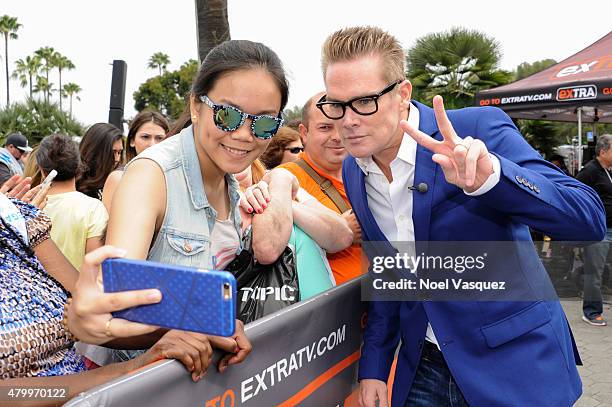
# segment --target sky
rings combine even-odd
[[[442,31],[458,26],[479,30],[493,37],[500,43],[503,55],[500,68],[511,70],[521,63],[550,58],[560,61],[579,51],[607,34],[611,28],[612,0],[591,0],[587,9],[581,3],[552,0],[474,1],[432,0],[428,1],[392,0],[365,1],[361,0],[227,0],[231,39],[247,39],[264,43],[278,53],[288,72],[291,87],[288,107],[301,106],[311,96],[324,88],[320,66],[320,47],[327,36],[340,28],[357,25],[376,25],[396,36],[405,48],[411,47],[417,38],[429,33]],[[195,7],[194,0],[52,0],[2,0],[1,14],[17,17],[22,26],[18,33],[19,39],[9,41],[9,70],[13,69],[15,60],[26,57],[42,46],[50,46],[69,58],[77,68],[62,74],[62,83],[75,82],[83,89],[73,107],[73,115],[85,125],[107,121],[113,59],[124,59],[128,64],[125,117],[130,119],[135,113],[132,95],[139,85],[158,72],[147,68],[147,61],[153,53],[160,51],[169,55],[171,62],[167,69],[174,70],[190,58],[197,59]],[[10,80],[11,101],[23,100],[28,90],[20,87],[18,80]],[[0,67],[0,108],[5,105],[4,49],[2,45]],[[51,73],[51,81],[57,85],[57,69]]]

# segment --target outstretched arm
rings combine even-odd
[[[293,210],[294,223],[307,233],[323,250],[330,253],[334,253],[345,249],[351,245],[353,241],[353,234],[345,219],[340,215],[325,206],[314,198],[299,202],[292,201]]]
[[[485,193],[474,198],[519,221],[558,240],[583,241],[601,241],[606,229],[604,208],[599,197],[591,188],[564,174],[557,168],[544,160],[524,139],[507,115],[498,108],[481,108],[471,111],[476,125],[463,132],[474,132],[473,137],[461,138],[448,118],[440,95],[433,99],[437,125],[444,140],[439,141],[412,127],[405,121],[401,121],[402,128],[421,145],[434,153],[432,158],[442,169],[447,182],[461,188],[467,193],[476,192],[493,174],[493,154],[500,163],[499,181]]]

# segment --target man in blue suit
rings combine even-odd
[[[592,189],[570,178],[544,160],[525,141],[506,114],[496,108],[470,108],[445,112],[441,96],[434,97],[434,110],[411,100],[412,85],[405,78],[405,55],[397,39],[376,27],[355,27],[341,30],[329,36],[323,47],[322,65],[327,93],[316,105],[329,119],[335,119],[345,146],[351,155],[343,163],[343,179],[350,202],[361,226],[364,241],[396,242],[457,241],[503,241],[516,244],[517,256],[508,256],[501,271],[526,293],[525,301],[372,301],[370,307],[359,370],[361,404],[387,406],[387,381],[396,349],[401,340],[392,398],[394,406],[571,406],[581,395],[581,382],[575,365],[580,361],[565,315],[558,301],[544,296],[551,284],[534,248],[520,249],[518,243],[530,242],[529,226],[559,240],[601,240],[606,230],[602,202]]]

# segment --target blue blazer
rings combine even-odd
[[[472,406],[571,406],[581,395],[582,387],[576,366],[580,361],[566,317],[559,301],[540,301],[490,302],[465,301],[457,302],[414,301],[396,302],[374,301],[370,303],[359,369],[359,379],[387,380],[397,346],[401,341],[392,399],[392,406],[404,406],[418,365],[428,322],[432,325],[445,359],[467,402]],[[531,242],[529,226],[558,240],[577,241],[601,241],[606,230],[604,209],[600,199],[591,188],[565,175],[531,148],[505,113],[498,108],[484,107],[448,111],[448,116],[460,138],[471,136],[482,140],[490,152],[499,158],[501,165],[500,182],[488,192],[476,197],[467,196],[462,190],[446,182],[441,168],[431,160],[432,153],[419,145],[417,149],[414,185],[425,183],[429,186],[427,193],[413,193],[413,218],[416,241],[490,241]],[[386,241],[368,206],[363,173],[352,156],[343,163],[343,181],[349,200],[361,226],[364,241]],[[520,256],[508,256],[501,271],[512,278],[535,298],[540,298],[534,280],[550,288],[550,280],[532,245],[529,250],[520,249]],[[413,101],[420,113],[420,130],[441,141],[432,108]]]

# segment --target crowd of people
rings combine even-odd
[[[360,273],[360,268],[336,267],[326,257],[337,256],[354,244],[356,221],[350,226],[336,208],[330,209],[301,187],[292,172],[276,166],[297,159],[304,148],[298,131],[282,125],[281,113],[288,100],[288,83],[279,57],[265,45],[247,41],[229,41],[215,48],[203,63],[193,83],[186,116],[171,125],[160,112],[143,111],[131,120],[125,141],[121,130],[105,122],[91,125],[78,143],[63,133],[47,135],[33,151],[23,134],[10,134],[2,151],[2,226],[2,281],[2,311],[12,316],[2,320],[2,377],[8,385],[48,385],[70,382],[70,396],[163,357],[181,360],[197,381],[208,368],[213,347],[228,353],[220,364],[220,371],[243,360],[251,349],[239,320],[235,334],[229,338],[154,328],[112,317],[110,312],[134,305],[161,301],[159,290],[110,294],[102,292],[98,267],[108,257],[123,257],[222,270],[237,256],[246,232],[252,236],[252,251],[258,263],[272,265],[287,248],[295,258],[300,301],[310,298]],[[42,182],[53,170],[57,175],[41,192]],[[341,185],[339,171],[328,176]],[[30,343],[33,331],[42,333]],[[27,163],[21,158],[30,153]]]
[[[486,108],[445,113],[442,99],[436,97],[433,110],[411,99],[412,85],[405,78],[405,56],[397,39],[376,27],[355,27],[333,33],[323,46],[323,70],[326,92],[315,92],[303,107],[301,122],[286,126],[281,115],[287,103],[289,87],[280,58],[264,44],[243,40],[226,41],[213,49],[205,58],[193,82],[184,114],[172,124],[159,112],[143,111],[131,120],[125,142],[123,132],[107,122],[91,125],[78,144],[65,134],[48,134],[33,151],[22,134],[10,134],[0,152],[0,279],[1,307],[0,363],[3,385],[35,386],[68,384],[70,396],[162,358],[176,358],[184,364],[194,381],[200,380],[210,364],[213,348],[226,353],[217,366],[220,371],[245,359],[252,349],[240,320],[233,336],[225,338],[153,327],[113,317],[110,312],[163,300],[158,289],[105,294],[100,285],[99,266],[105,258],[121,257],[218,270],[226,269],[241,250],[246,233],[252,237],[252,252],[259,264],[272,265],[289,249],[295,259],[300,301],[364,274],[362,241],[469,240],[528,240],[528,226],[568,240],[601,240],[603,211],[596,193],[541,159],[501,111]],[[402,337],[393,399],[404,405],[478,405],[504,405],[500,396],[516,405],[531,399],[544,406],[576,399],[580,394],[573,341],[558,301],[543,308],[537,303],[495,303],[485,310],[475,302],[454,303],[389,302],[371,303],[360,367],[362,405],[387,404],[386,381],[396,347]],[[515,361],[528,356],[567,370],[562,378],[556,369],[520,368]],[[540,272],[529,258],[516,264],[527,275]],[[415,195],[413,185],[430,184],[430,194]],[[49,186],[40,183],[54,170],[58,174]],[[504,369],[511,364],[515,370],[510,379]],[[443,391],[432,375],[449,385]],[[555,384],[564,391],[545,389]],[[529,390],[535,382],[543,388]],[[29,152],[27,165],[20,161]]]

